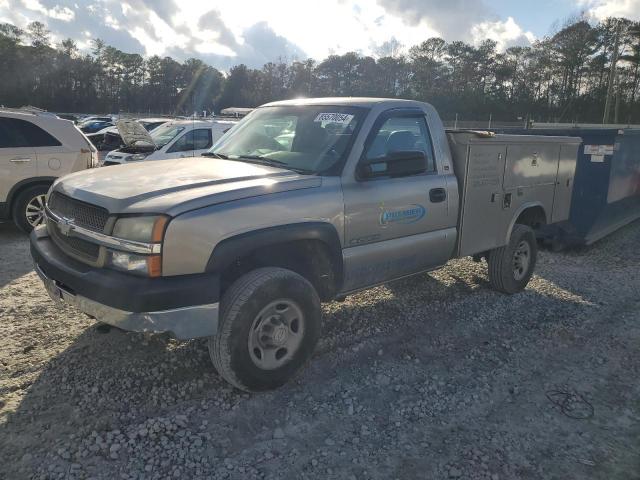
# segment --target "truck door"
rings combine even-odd
[[[449,212],[445,177],[437,168],[430,134],[423,112],[413,113],[387,113],[379,118],[367,139],[360,162],[366,162],[376,158],[383,158],[391,152],[423,150],[428,160],[428,172],[398,177],[381,177],[373,179],[342,179],[345,205],[345,276],[344,291],[353,290],[442,265],[449,259],[454,247],[456,214]]]
[[[555,223],[568,220],[571,206],[571,202],[573,191],[573,180],[575,173],[577,158],[577,145],[561,145],[554,196],[551,222]]]
[[[463,194],[463,201],[461,205],[459,245],[459,256],[466,256],[489,250],[503,245],[507,227],[513,216],[514,193],[510,192],[506,195],[503,186],[506,152],[506,146],[502,144],[465,143],[464,146],[468,156],[466,168],[456,172],[460,177],[464,177],[465,190]]]

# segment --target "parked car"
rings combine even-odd
[[[59,176],[97,166],[97,151],[83,133],[70,121],[61,119],[55,116],[17,110],[0,110],[0,219],[13,219],[17,226],[27,232],[44,221],[45,196],[53,181]]]
[[[92,120],[87,122],[82,122],[79,126],[81,131],[87,134],[94,133],[107,128],[115,125],[112,121],[98,120]]]
[[[75,123],[79,122],[78,121],[78,117],[74,114],[66,113],[56,113],[57,116],[62,119],[69,120]]]
[[[277,102],[258,108],[215,144],[206,158],[137,164],[67,176],[54,185],[47,206],[47,224],[31,234],[31,249],[37,271],[54,301],[68,303],[104,322],[132,331],[167,331],[179,338],[209,337],[210,357],[221,376],[237,387],[251,392],[284,385],[310,359],[321,332],[321,303],[389,281],[442,267],[452,258],[467,256],[487,260],[489,283],[494,289],[511,295],[525,289],[534,271],[537,252],[534,228],[568,219],[579,138],[490,135],[485,132],[446,132],[436,110],[430,104],[393,99],[331,98]],[[277,138],[293,135],[293,142]]]
[[[116,125],[112,125],[104,128],[96,132],[86,134],[87,137],[91,142],[99,151],[108,150],[112,150],[118,148],[122,145],[121,139],[118,133]],[[114,141],[114,145],[108,144],[110,145],[105,144],[105,135],[113,133],[118,137],[113,139]]]
[[[94,116],[88,115],[90,116],[85,116],[79,119],[78,122],[79,126],[82,126],[87,123],[99,121],[104,122],[112,122],[113,120],[114,119],[110,116]]]
[[[95,133],[87,134],[87,136],[94,145],[99,151],[109,151],[121,148],[124,144],[121,136],[116,125],[105,128]],[[146,130],[150,132],[161,125],[170,121],[172,119],[166,118],[145,118],[135,120],[140,123]]]
[[[138,122],[130,120],[121,120],[116,123],[125,147],[109,152],[104,159],[103,165],[107,166],[144,160],[163,160],[175,158],[194,157],[206,152],[223,134],[238,122],[234,120],[228,120],[213,119],[209,120],[178,120],[165,123],[148,133]]]

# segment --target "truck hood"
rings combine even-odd
[[[172,216],[199,208],[240,199],[300,189],[317,187],[321,185],[321,177],[300,174],[279,168],[205,157],[149,161],[132,164],[105,167],[77,172],[63,177],[53,185],[55,190],[82,201],[104,207],[112,213],[165,213]]]

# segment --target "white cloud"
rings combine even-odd
[[[57,5],[51,8],[47,8],[38,0],[23,0],[24,6],[28,9],[54,19],[69,22],[75,18],[75,12],[66,6],[64,7]]]
[[[532,32],[523,30],[511,16],[505,21],[485,21],[472,26],[471,33],[473,39],[473,43],[477,45],[486,39],[490,39],[496,41],[498,50],[502,51],[512,46],[521,45],[527,45],[535,42],[535,36]]]
[[[299,47],[310,56],[318,59],[326,57],[331,52],[340,54],[349,51],[357,51],[367,54],[372,53],[371,45],[381,43],[394,37],[408,47],[439,33],[424,23],[407,26],[400,16],[387,11],[381,6],[372,2],[365,3],[361,0],[324,0],[318,1],[280,0],[276,3],[262,0],[246,0],[235,2],[213,0],[206,2],[189,1],[189,7],[180,9],[174,16],[174,23],[186,26],[197,25],[199,19],[213,9],[218,11],[227,28],[237,37],[238,44],[242,44],[244,40],[242,33],[254,25],[264,22],[275,32]]]
[[[457,40],[470,41],[477,45],[487,39],[496,40],[498,49],[503,50],[514,45],[526,45],[535,40],[534,34],[521,28],[511,16],[504,20],[491,6],[491,2],[481,0],[377,0],[378,4],[384,6],[388,13],[392,13],[403,19],[406,28],[417,26],[422,29],[424,25],[430,26],[437,31],[441,37],[448,41]],[[423,36],[421,40],[427,39]]]
[[[579,5],[586,9],[587,12],[590,16],[600,20],[610,17],[623,17],[636,21],[640,20],[640,0],[578,0]]]
[[[104,21],[106,25],[114,29],[115,30],[120,30],[120,25],[117,19],[112,16],[113,15],[107,14],[104,17]]]
[[[394,39],[407,48],[434,36],[440,36],[448,40],[480,41],[492,37],[502,49],[515,44],[525,44],[533,40],[533,33],[524,31],[511,16],[506,19],[492,10],[488,0],[280,0],[273,2],[262,0],[84,0],[0,0],[0,16],[10,19],[23,29],[29,21],[40,20],[59,38],[69,37],[88,45],[83,32],[90,31],[92,38],[101,38],[109,45],[130,53],[169,55],[179,60],[195,56],[223,69],[242,62],[256,68],[269,61],[312,58],[320,60],[332,53],[341,54],[352,50],[367,55],[376,55],[384,43]]]
[[[67,7],[61,7],[57,6],[54,8],[49,10],[48,15],[52,18],[68,22],[75,18],[75,12]]]

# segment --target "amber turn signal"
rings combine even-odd
[[[159,216],[154,223],[152,233],[151,242],[162,242],[166,226],[170,218],[166,216]]]
[[[159,255],[152,255],[147,257],[146,262],[147,260],[147,266],[148,276],[152,278],[160,277],[162,272],[162,257]]]

